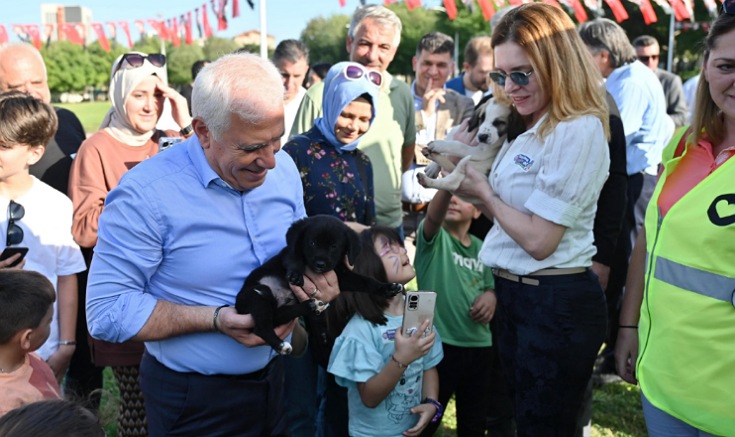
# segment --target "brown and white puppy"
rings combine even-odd
[[[465,165],[473,165],[480,173],[488,175],[490,171],[494,160],[507,136],[511,115],[511,107],[490,96],[481,101],[476,108],[468,128],[472,130],[479,125],[477,136],[479,142],[478,146],[471,146],[451,139],[432,141],[423,150],[424,155],[434,162],[427,167],[424,174],[418,174],[419,183],[425,187],[453,191],[457,190],[465,175]],[[452,172],[439,179],[442,169]],[[456,166],[452,158],[461,158]],[[465,199],[471,202],[475,199]]]

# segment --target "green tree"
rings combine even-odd
[[[218,37],[211,37],[206,39],[204,43],[203,50],[204,58],[213,61],[226,54],[230,54],[239,48],[238,44],[231,39],[227,39]]]
[[[171,50],[167,59],[168,80],[170,84],[177,85],[184,85],[192,82],[191,71],[191,66],[198,60],[205,59],[202,47],[195,45],[187,45],[184,44]]]
[[[41,51],[48,73],[48,81],[49,87],[53,93],[57,93],[81,91],[92,81],[95,76],[94,67],[86,50],[81,46],[73,44],[67,41],[60,41],[52,44]]]
[[[87,54],[92,65],[92,73],[87,84],[93,86],[97,89],[102,88],[106,89],[109,84],[112,66],[117,57],[126,52],[126,48],[113,40],[110,43],[111,52],[107,52],[103,50],[97,41],[91,44],[87,48]]]
[[[348,56],[345,46],[347,32],[350,20],[350,16],[342,14],[326,17],[316,17],[308,22],[305,29],[301,33],[300,38],[309,50],[310,63],[327,62],[334,64],[338,62],[347,60]]]

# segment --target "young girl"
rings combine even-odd
[[[329,312],[329,329],[334,333],[341,332],[335,342],[327,371],[335,375],[337,383],[348,389],[349,425],[349,436],[417,436],[433,418],[439,418],[443,408],[437,401],[439,381],[435,367],[443,357],[441,343],[434,332],[422,339],[421,334],[428,326],[428,321],[410,337],[401,333],[404,300],[402,294],[388,299],[362,293],[345,292],[334,302],[334,307]],[[415,274],[399,236],[392,228],[374,226],[361,233],[363,248],[355,263],[355,271],[383,281],[405,283],[414,278]]]

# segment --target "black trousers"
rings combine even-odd
[[[141,362],[141,385],[145,399],[149,437],[177,436],[242,437],[288,436],[282,400],[283,390],[283,365],[280,357],[275,357],[262,373],[245,377],[216,375],[212,376],[190,373],[180,373],[167,368],[146,353]]]
[[[518,437],[556,436],[567,437],[573,435],[585,388],[591,374],[594,362],[606,332],[606,308],[605,299],[597,278],[591,271],[577,274],[533,277],[541,283],[537,286],[512,281],[495,276],[495,281],[498,300],[498,323],[502,326],[497,342],[502,363],[508,378],[510,394],[513,400]]]

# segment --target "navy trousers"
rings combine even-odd
[[[283,365],[280,357],[275,357],[263,371],[243,376],[215,375],[211,376],[194,373],[180,373],[167,368],[146,353],[141,364],[141,387],[144,393],[149,437],[177,436],[242,437],[288,436],[282,402],[283,388]]]
[[[604,294],[594,273],[588,271],[578,274],[530,277],[541,283],[537,286],[512,281],[496,276],[495,281],[498,300],[497,322],[501,325],[497,342],[501,361],[505,370],[514,406],[518,437],[568,437],[573,435],[586,384],[590,377],[596,356],[605,336],[607,314]]]

